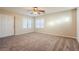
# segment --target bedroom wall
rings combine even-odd
[[[60,36],[69,37],[75,38],[76,36],[76,16],[75,18],[76,14],[75,16],[76,12],[75,14],[76,11],[74,10],[68,11],[58,12],[53,14],[43,15],[45,16],[36,17],[34,21],[34,17],[33,19],[32,28],[30,29],[23,29],[22,26],[22,18],[26,16],[25,15],[19,14],[4,10],[0,10],[0,14],[2,14],[11,15],[15,17],[15,35],[24,34],[25,33],[34,32],[35,31],[36,32],[48,34]],[[45,25],[44,23],[45,27],[41,29],[37,29],[33,26],[35,25],[34,22],[36,19],[37,18],[43,18],[45,21]],[[62,18],[65,17],[69,17],[70,19],[70,21],[69,22],[65,22],[65,21],[63,22],[61,21],[66,19],[61,19],[62,16]],[[57,20],[60,20],[61,23],[59,24],[55,24],[57,23],[53,22]],[[50,25],[47,24],[51,22],[55,23],[54,24],[54,26]],[[34,31],[34,29],[35,29],[35,30]]]
[[[45,21],[44,27],[45,26],[44,28],[39,28],[41,29],[38,28],[35,30],[36,32],[48,34],[59,36],[70,37],[75,38],[76,36],[76,21],[75,12],[77,11],[74,10],[70,10],[72,11],[65,11],[52,14],[50,14],[42,16],[36,17],[36,21],[38,17],[39,18],[43,18]]]

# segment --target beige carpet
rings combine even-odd
[[[78,51],[79,50],[79,46],[77,40],[75,39],[70,38],[60,37],[50,35],[38,33],[29,33],[27,34],[26,34],[15,36],[8,37],[0,39],[0,51]]]

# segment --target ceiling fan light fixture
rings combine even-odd
[[[32,13],[35,15],[39,15],[45,13],[45,11],[43,10],[39,10],[38,7],[33,7]]]
[[[37,15],[38,13],[37,12],[33,12],[33,14]]]

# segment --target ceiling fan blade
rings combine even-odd
[[[45,12],[45,10],[39,10],[39,12]]]
[[[30,14],[40,15],[41,14],[45,13],[45,10],[42,9],[42,10],[37,7],[33,7],[33,9],[32,10],[28,10],[26,11],[31,13]]]

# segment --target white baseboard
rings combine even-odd
[[[56,36],[64,37],[71,38],[77,39],[77,37],[68,36],[60,35],[54,34],[54,35],[50,33],[44,33],[42,34],[47,34],[51,35]],[[41,32],[36,32],[39,33],[43,33]]]

